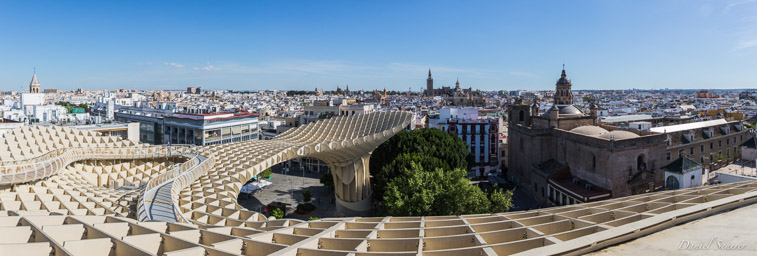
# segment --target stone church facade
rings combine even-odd
[[[545,113],[540,113],[538,104],[528,105],[518,102],[509,107],[508,155],[509,176],[544,206],[569,204],[594,201],[653,191],[664,186],[664,174],[659,168],[665,165],[666,135],[652,132],[624,130],[612,126],[600,125],[597,120],[598,108],[592,103],[587,114],[573,103],[572,85],[563,69],[561,76],[556,85],[556,92],[553,106]]]

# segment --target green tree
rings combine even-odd
[[[332,189],[334,188],[334,185],[333,178],[331,173],[325,173],[320,179],[320,183]]]
[[[393,178],[406,175],[411,166],[412,162],[418,164],[425,170],[437,170],[435,169],[449,170],[453,169],[447,163],[435,157],[423,155],[416,153],[402,153],[394,158],[391,162],[384,166],[375,176],[374,194],[378,199],[383,197],[384,188]]]
[[[375,176],[387,165],[400,155],[404,153],[413,153],[425,156],[435,157],[443,162],[448,164],[450,168],[468,169],[470,167],[468,164],[473,162],[473,157],[468,150],[467,144],[458,137],[438,129],[431,128],[429,129],[419,129],[409,132],[403,130],[379,146],[372,154],[371,158],[370,173]]]
[[[489,195],[489,199],[491,204],[490,212],[504,212],[508,210],[513,207],[512,200],[512,195],[513,195],[512,191],[495,188],[495,190]]]
[[[312,199],[312,193],[309,189],[305,189],[303,192],[303,198],[306,203],[311,201]]]
[[[271,212],[271,216],[275,217],[277,219],[282,219],[284,216],[284,212],[279,208],[274,208]]]
[[[494,191],[489,197],[475,185],[470,184],[466,176],[466,171],[462,169],[455,169],[447,172],[439,168],[432,171],[427,171],[419,164],[413,162],[404,175],[396,177],[390,181],[383,196],[384,202],[384,210],[387,215],[400,216],[447,215],[473,214],[504,211],[511,207],[511,192]]]
[[[310,216],[308,219],[309,221],[318,220],[319,218],[318,217]]]
[[[265,169],[262,173],[261,171],[260,175],[262,178],[267,178],[272,175],[272,171],[271,168],[269,168]]]
[[[383,196],[384,206],[387,215],[402,216],[417,216],[432,212],[434,201],[441,189],[442,184],[440,182],[443,176],[443,171],[425,172],[420,165],[413,163],[411,169],[406,176],[398,177],[394,179],[386,186],[386,190]]]
[[[714,157],[715,161],[726,161],[726,157],[722,154],[718,154],[720,153],[716,154],[715,155]]]
[[[434,170],[438,168],[447,171],[457,168],[469,170],[469,163],[473,162],[472,155],[468,150],[467,144],[458,137],[438,129],[418,129],[410,132],[406,131],[401,131],[381,145],[371,154],[370,171],[375,178],[374,187],[374,198],[383,199],[384,187],[394,178],[403,175],[403,171],[409,167],[409,163],[414,161],[422,166],[426,170]]]

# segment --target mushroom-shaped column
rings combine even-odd
[[[348,117],[342,116],[310,124],[286,132],[273,140],[299,145],[296,151],[299,157],[311,157],[319,159],[327,163],[333,175],[337,205],[337,212],[342,215],[355,216],[365,215],[369,213],[372,205],[369,166],[370,155],[379,145],[409,125],[413,117],[409,112],[378,112],[362,115],[357,115]]]
[[[370,184],[369,164],[370,154],[366,153],[361,156],[342,162],[332,162],[328,163],[333,175],[335,187],[335,194],[337,210],[338,213],[347,216],[358,216],[365,215],[371,211],[372,200],[371,196],[372,192]]]

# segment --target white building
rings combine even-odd
[[[339,106],[339,111],[341,116],[348,116],[357,115],[368,114],[374,112],[374,107],[373,105],[361,104],[343,104]]]
[[[473,155],[473,161],[471,169],[469,171],[469,176],[484,178],[490,173],[500,172],[499,167],[500,163],[499,158],[500,153],[499,146],[499,118],[495,118],[479,117],[478,109],[474,108],[442,108],[438,117],[429,119],[429,128],[436,128],[455,135],[462,139],[468,146],[470,151]]]
[[[703,169],[702,165],[686,157],[682,157],[677,160],[661,168],[661,169],[665,171],[665,188],[669,190],[697,187],[702,186],[702,175]]]
[[[633,122],[629,123],[629,128],[632,129],[647,131],[649,131],[650,130],[652,126],[651,122],[641,121],[637,122]]]

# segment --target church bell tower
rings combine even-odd
[[[434,96],[433,87],[433,79],[431,74],[431,70],[429,69],[428,75],[427,82],[426,96],[430,96],[428,97]]]
[[[36,76],[36,69],[31,80],[29,89],[30,93],[40,93],[40,84]]]
[[[571,80],[567,79],[565,70],[563,65],[562,73],[560,78],[556,84],[556,91],[554,97],[554,105],[573,105],[573,95],[571,87],[572,87]]]

